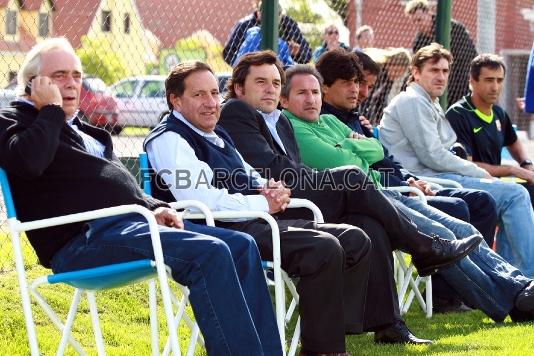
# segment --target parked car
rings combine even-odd
[[[94,77],[86,77],[82,79],[82,87],[80,95],[80,104],[79,115],[81,119],[95,126],[101,127],[114,134],[119,134],[124,127],[118,123],[119,117],[119,106],[116,100],[112,95],[105,83],[100,78]]]
[[[119,122],[121,126],[152,127],[156,126],[160,119],[160,115],[164,112],[168,110],[165,94],[165,76],[153,75],[130,77],[121,80],[110,87],[111,92],[118,102],[120,111]]]
[[[224,99],[224,97],[226,93],[226,85],[229,78],[231,78],[232,74],[231,72],[222,72],[220,73],[216,73],[216,76],[218,80],[219,90],[221,99],[221,103]]]
[[[101,127],[112,133],[117,134],[121,132],[123,127],[117,123],[119,114],[117,101],[112,96],[107,86],[100,78],[94,77],[84,77],[82,80],[82,87],[80,93],[80,102],[78,115],[83,120],[95,126]],[[16,81],[12,81],[6,88],[0,91],[0,107],[7,105],[15,96]]]

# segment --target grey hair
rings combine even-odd
[[[285,72],[286,78],[285,82],[282,87],[280,96],[288,99],[291,88],[291,80],[294,76],[299,75],[311,75],[315,77],[319,83],[319,86],[322,87],[323,83],[323,79],[321,75],[315,67],[305,64],[297,64],[288,68]]]
[[[25,87],[30,78],[39,74],[41,63],[41,55],[52,50],[61,49],[76,55],[75,51],[69,41],[63,37],[56,37],[47,39],[35,45],[27,54],[17,74],[17,82],[16,95],[21,96],[25,96]]]

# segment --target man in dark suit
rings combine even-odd
[[[391,204],[368,180],[361,170],[355,167],[317,172],[301,163],[298,149],[290,122],[276,109],[284,79],[284,72],[273,51],[250,53],[242,57],[235,67],[228,86],[229,101],[222,107],[220,123],[230,134],[242,156],[265,177],[284,181],[292,190],[292,196],[309,199],[320,207],[327,222],[338,223],[348,223],[364,229],[373,242],[373,255],[370,274],[383,272],[382,278],[369,278],[364,321],[364,331],[375,331],[375,341],[395,343],[426,343],[427,341],[416,338],[407,328],[400,316],[393,276],[392,249],[401,249],[410,253],[417,265],[420,243],[427,240],[406,217],[395,209]],[[426,272],[418,268],[420,274]]]

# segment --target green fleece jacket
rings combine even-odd
[[[380,188],[380,173],[369,169],[370,165],[383,159],[385,154],[379,141],[373,138],[354,139],[349,137],[352,131],[351,129],[333,115],[326,114],[320,115],[319,120],[312,122],[301,119],[284,109],[284,113],[293,125],[295,137],[300,150],[300,153],[303,163],[311,167],[321,170],[349,165],[356,165],[369,175],[374,184]]]

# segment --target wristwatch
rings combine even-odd
[[[524,160],[520,163],[520,167],[524,167],[526,166],[533,165],[533,163],[530,159],[526,159]]]

